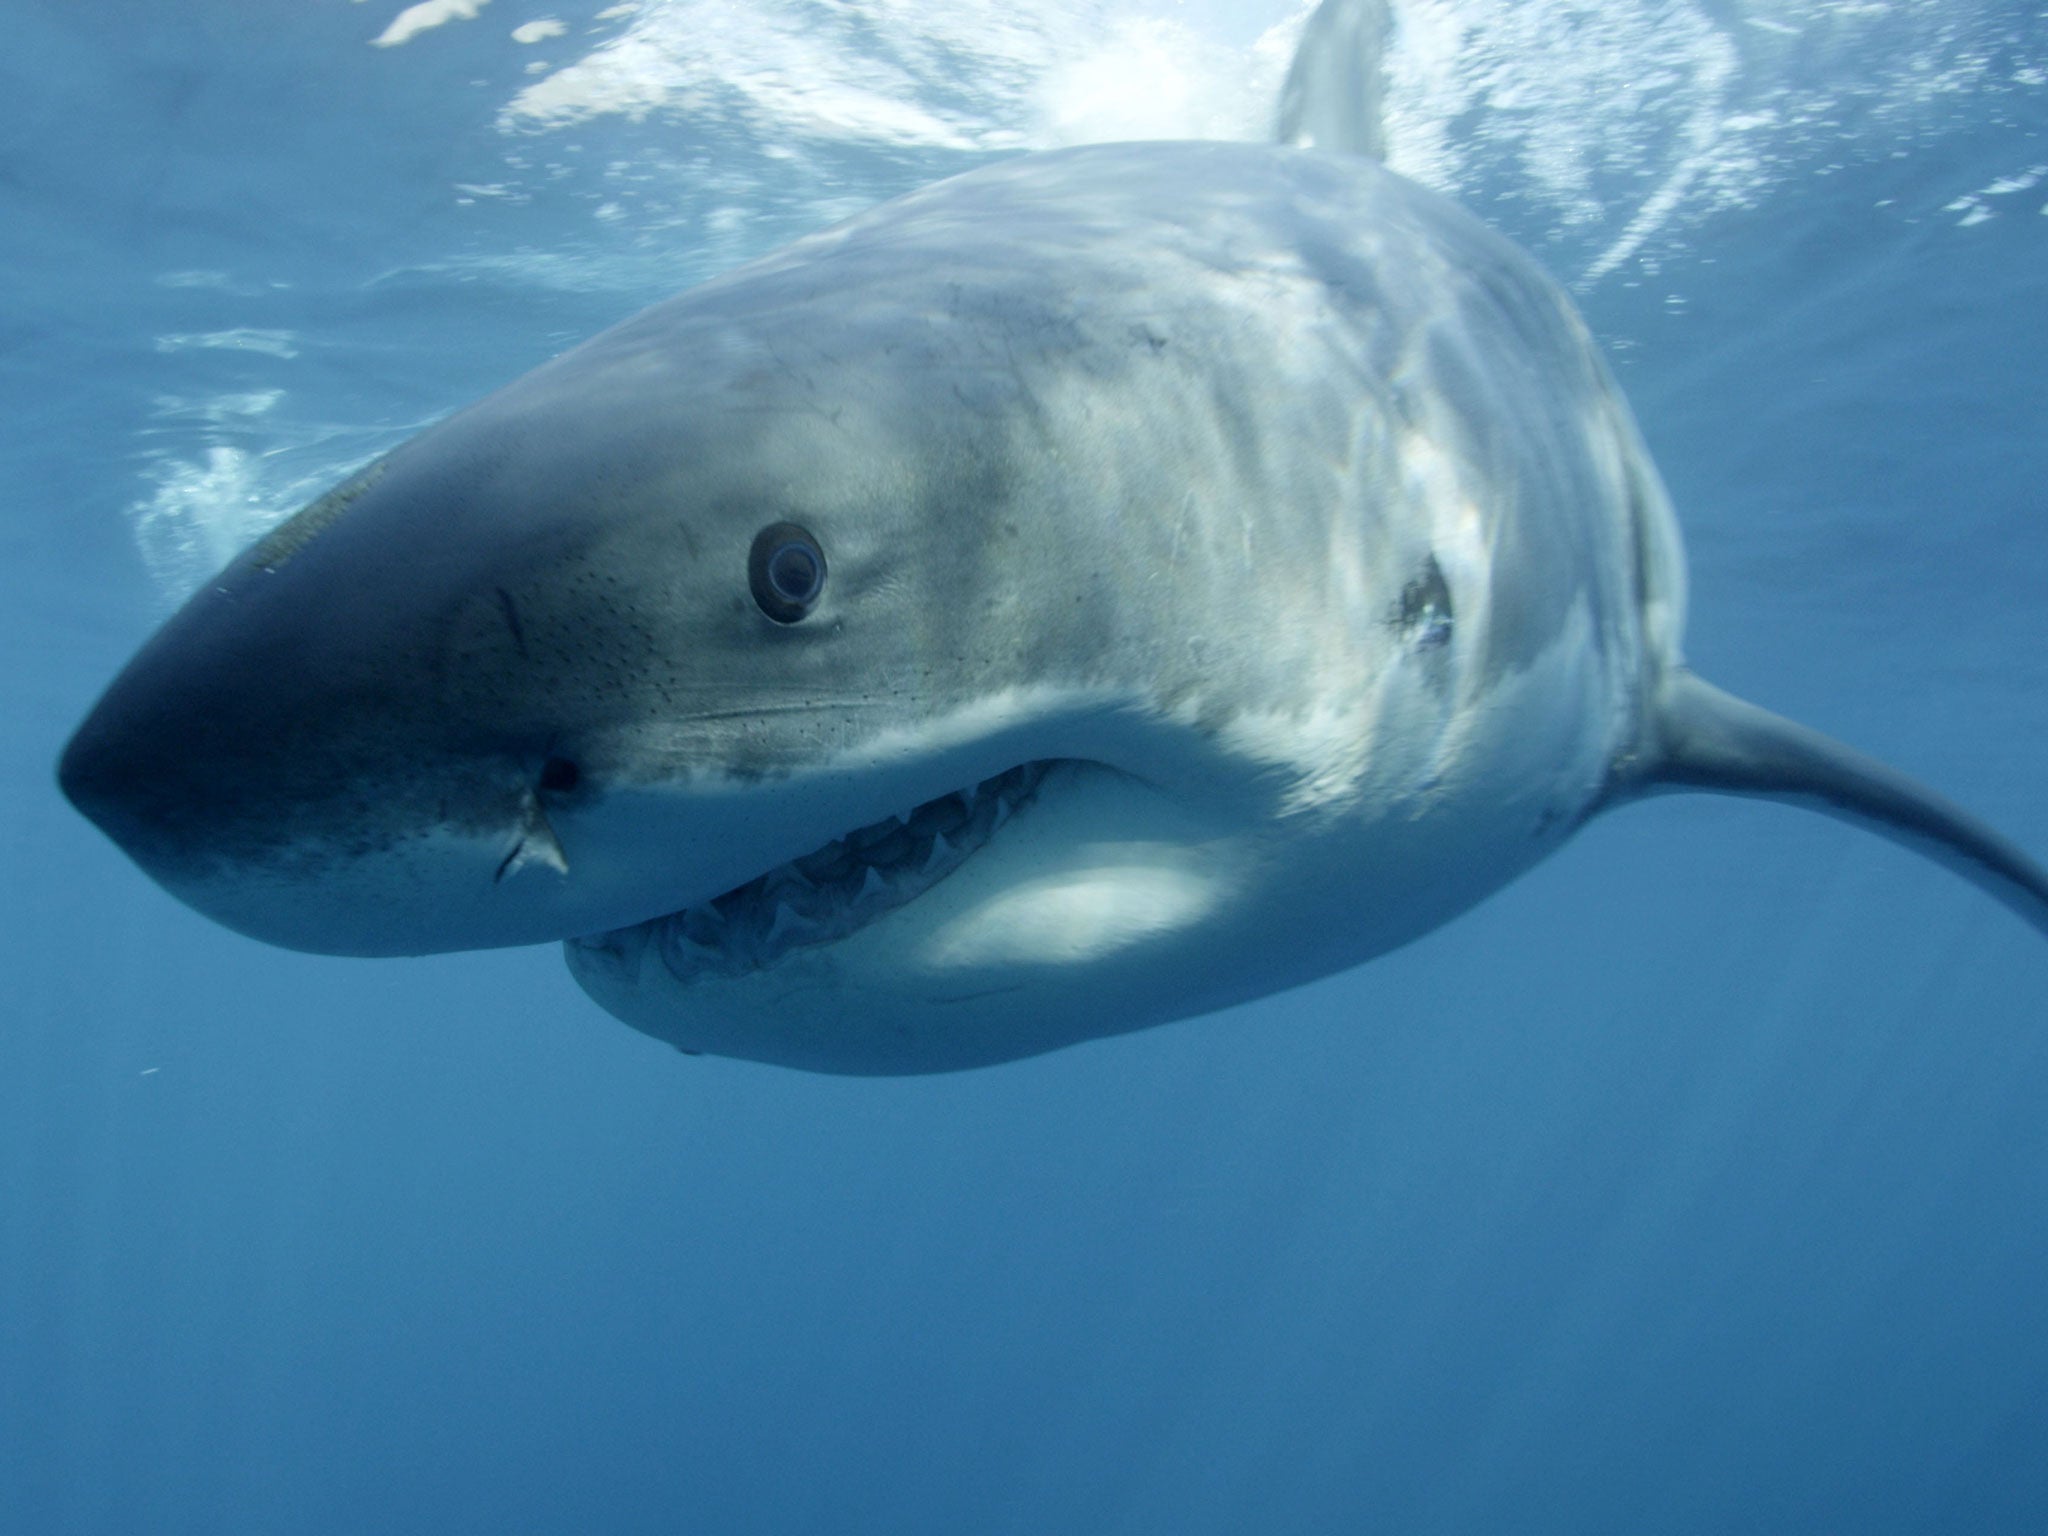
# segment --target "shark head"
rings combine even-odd
[[[1373,766],[1421,782],[1453,694],[1450,596],[1428,540],[1386,521],[1362,534],[1370,565],[1314,518],[1272,518],[1265,502],[1335,484],[1333,467],[1260,450],[1299,403],[1231,381],[1240,306],[1213,302],[1221,276],[1179,257],[1133,283],[1126,251],[1070,217],[1021,250],[1016,221],[1070,183],[1025,163],[965,189],[937,189],[647,311],[396,449],[278,527],[190,600],[116,680],[63,755],[62,787],[149,874],[207,916],[264,941],[309,951],[379,956],[564,940],[577,979],[615,1014],[687,1048],[876,1071],[960,1065],[1209,1009],[1357,958],[1314,913],[1338,898],[1288,851]],[[1429,724],[1406,748],[1362,751],[1375,711]],[[1411,897],[1418,927],[1442,907],[1425,875]],[[1238,174],[1264,177],[1278,152],[1255,152]],[[1105,207],[1128,172],[1099,167]]]
[[[558,364],[368,467],[246,553],[175,616],[114,683],[63,755],[64,790],[155,878],[206,915],[261,940],[309,951],[382,956],[568,939],[574,970],[602,1000],[691,1043],[677,1016],[789,1018],[795,992],[838,988],[837,954],[873,943],[908,991],[984,992],[1199,917],[1231,875],[1185,852],[1222,826],[1232,789],[1195,731],[1116,660],[1122,618],[1102,573],[1060,563],[1008,502],[997,411],[930,425],[905,401],[850,402],[832,414],[799,397],[768,348],[709,336],[689,388],[647,376],[677,369],[642,350],[643,333]],[[1086,921],[1060,895],[1079,883],[1105,908]]]

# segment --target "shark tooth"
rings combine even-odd
[[[536,796],[530,790],[523,798],[519,839],[512,850],[500,864],[494,877],[495,884],[531,865],[539,865],[565,877],[569,872],[567,857]]]

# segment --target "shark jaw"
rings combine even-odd
[[[619,958],[651,948],[674,981],[685,986],[706,976],[739,977],[773,966],[795,950],[834,943],[919,897],[963,866],[1034,799],[1054,762],[1033,761],[856,829],[716,896],[628,928],[570,940],[571,951]]]
[[[1183,988],[1213,993],[1218,968],[1243,967],[1242,936],[1232,931],[1258,864],[1243,826],[1096,760],[1036,759],[843,836],[720,895],[645,922],[566,942],[565,959],[581,987],[616,1017],[681,1049],[831,1072],[893,1073],[955,1070],[1037,1053],[1101,1031],[1105,1007],[1140,1025],[1165,1008],[1184,1012]]]

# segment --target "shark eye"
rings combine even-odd
[[[816,539],[805,529],[793,523],[775,523],[764,528],[755,536],[749,556],[749,578],[754,600],[766,616],[781,624],[794,624],[808,615],[821,593],[826,577],[826,559]]]

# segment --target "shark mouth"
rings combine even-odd
[[[792,951],[835,942],[918,897],[955,871],[1036,795],[1053,762],[1036,760],[919,805],[907,814],[871,823],[709,900],[629,928],[568,941],[575,947],[620,959],[651,946],[677,982],[745,975],[768,967]]]

